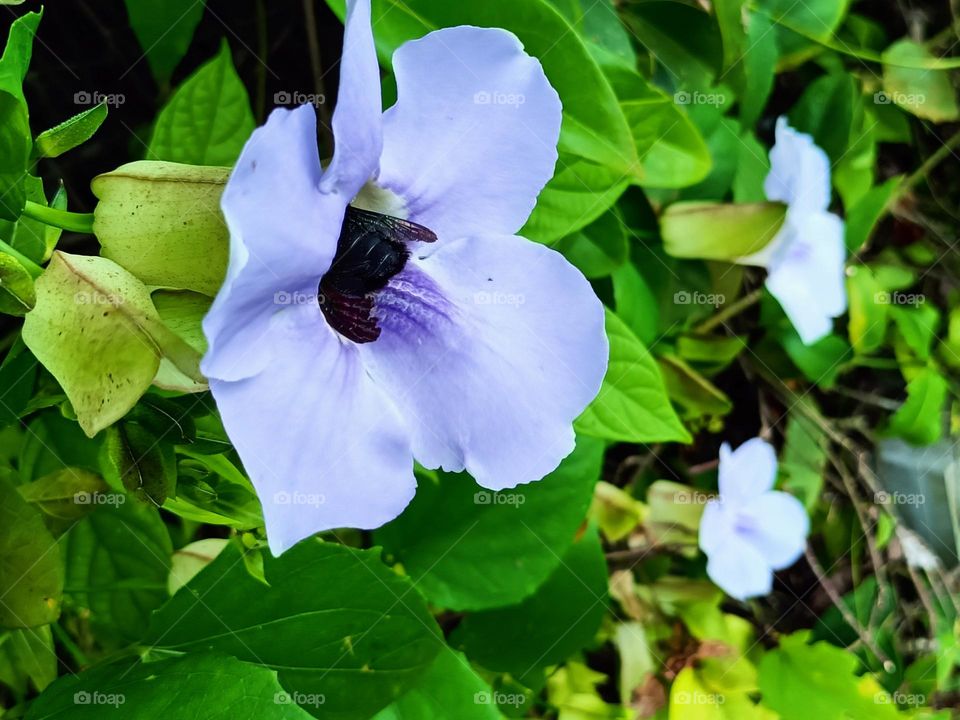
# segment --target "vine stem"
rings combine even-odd
[[[706,334],[717,327],[721,325],[731,318],[742,312],[757,303],[763,295],[763,288],[762,286],[726,306],[719,312],[709,318],[693,329],[694,334]]]
[[[65,230],[93,235],[94,214],[90,213],[76,213],[49,207],[28,200],[23,210],[23,216],[27,217],[47,225]]]

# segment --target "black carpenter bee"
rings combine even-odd
[[[413,222],[383,214],[348,206],[346,210],[334,260],[319,285],[321,307],[330,325],[342,335],[356,342],[370,342],[379,336],[380,330],[372,316],[374,294],[385,286],[391,278],[402,270],[409,256],[408,242],[434,242],[438,237],[428,228]]]

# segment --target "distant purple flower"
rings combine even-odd
[[[770,153],[771,169],[764,186],[767,199],[787,204],[786,219],[777,236],[760,252],[737,261],[742,264],[763,266],[769,271],[765,286],[779,302],[804,344],[812,344],[830,332],[835,318],[846,311],[844,222],[828,210],[831,195],[830,164],[827,154],[813,142],[813,137],[790,128],[785,117],[780,117],[776,126],[776,142]]]
[[[597,393],[608,362],[603,309],[585,278],[556,251],[516,236],[554,170],[561,117],[560,101],[537,61],[526,54],[517,38],[504,30],[460,27],[441,30],[401,46],[392,57],[399,102],[381,115],[379,71],[372,38],[369,0],[348,1],[338,103],[333,118],[335,153],[326,169],[319,163],[313,107],[275,111],[247,143],[223,195],[222,207],[231,235],[228,275],[203,325],[210,346],[202,364],[226,428],[261,498],[271,550],[277,554],[315,532],[338,527],[375,528],[397,516],[415,494],[414,458],[427,467],[469,471],[479,484],[494,491],[537,480],[553,470],[574,446],[573,420]]]
[[[726,442],[721,446],[719,472],[719,498],[707,502],[700,524],[699,545],[708,558],[707,572],[712,581],[731,596],[740,600],[768,594],[772,588],[773,571],[789,567],[803,554],[810,522],[801,502],[788,493],[772,490],[777,472],[777,460],[772,446],[759,438],[753,438],[733,451]]]

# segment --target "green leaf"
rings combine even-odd
[[[59,237],[59,229],[55,229],[29,217],[21,216],[15,221],[0,220],[0,238],[8,243],[13,249],[35,263],[42,264],[47,261]],[[32,175],[28,175],[23,179],[26,199],[43,206],[48,206],[41,179]],[[65,208],[65,197],[61,190],[53,201],[63,203]]]
[[[860,97],[853,77],[844,70],[840,70],[818,77],[807,87],[800,99],[789,113],[790,125],[799,131],[810,134],[814,139],[817,145],[825,151],[834,163],[840,163],[849,150],[854,124],[854,105]]]
[[[627,261],[629,253],[626,229],[616,210],[610,209],[591,224],[576,233],[562,238],[552,246],[560,252],[588,278],[595,278],[607,276]]]
[[[532,594],[560,563],[588,509],[594,486],[600,473],[604,444],[588,438],[578,438],[576,449],[548,477],[517,489],[493,493],[477,487],[468,476],[441,473],[438,481],[421,476],[415,498],[401,516],[375,533],[375,538],[390,556],[401,564],[427,598],[436,605],[452,609],[483,609],[513,604]]]
[[[733,404],[729,397],[706,378],[681,358],[670,354],[664,354],[658,358],[658,364],[670,399],[681,408],[683,419],[690,421],[704,419],[709,423],[730,413],[733,409]]]
[[[617,316],[627,324],[641,342],[646,343],[655,342],[658,332],[659,308],[655,297],[646,280],[633,263],[627,263],[612,273],[614,298]]]
[[[95,510],[71,529],[65,537],[64,548],[67,592],[73,605],[90,613],[90,620],[100,640],[106,639],[122,644],[138,640],[144,636],[151,613],[167,599],[166,586],[173,548],[167,528],[156,509],[129,500],[124,494],[115,492],[89,497],[90,503],[95,505]]]
[[[437,28],[464,25],[504,28],[516,34],[529,54],[539,59],[551,84],[559,94],[564,108],[556,175],[541,192],[538,205],[522,234],[542,242],[549,243],[590,223],[611,206],[630,178],[636,176],[640,167],[630,130],[611,87],[581,38],[566,18],[546,0],[488,0],[484,2],[452,3],[445,0],[406,0],[400,10],[394,0],[373,0],[374,33],[381,62],[388,67],[393,52],[402,42],[420,37]],[[328,0],[328,4],[343,18],[344,0]]]
[[[108,488],[99,476],[80,468],[68,467],[48,474],[31,482],[20,485],[18,489],[24,499],[42,511],[47,521],[47,525],[56,536],[60,534],[95,508],[91,501],[95,495],[103,494]]]
[[[945,378],[934,368],[924,368],[908,383],[906,400],[890,419],[888,431],[916,445],[929,445],[939,440],[943,433],[944,422],[943,407],[947,398],[948,384]]]
[[[304,708],[317,716],[334,720],[365,719],[399,696],[429,668],[442,643],[437,626],[407,579],[399,577],[381,563],[378,549],[362,550],[307,539],[278,558],[264,557],[264,572],[269,588],[249,575],[235,546],[229,546],[153,616],[146,640],[158,652],[186,652],[209,649],[230,654],[246,662],[277,669],[281,685],[290,695],[325,696],[323,705]]]
[[[780,648],[764,653],[759,664],[759,683],[763,704],[780,714],[781,720],[895,720],[901,717],[891,699],[870,674],[859,677],[860,663],[856,656],[848,651],[823,642],[807,645],[808,632],[781,637]]]
[[[866,244],[881,218],[883,217],[892,201],[896,196],[904,176],[894,176],[881,185],[870,188],[847,212],[846,219],[845,243],[848,250],[852,253],[858,253]]]
[[[197,165],[233,165],[255,126],[247,92],[234,68],[229,47],[224,41],[218,54],[193,74],[179,87],[158,116],[148,150],[148,158]]]
[[[885,340],[889,311],[886,291],[877,280],[870,267],[863,265],[852,265],[847,275],[846,286],[849,304],[848,336],[853,347],[858,354],[870,354],[879,349]]]
[[[823,484],[824,469],[827,459],[828,440],[824,431],[804,414],[800,408],[790,410],[784,447],[779,466],[779,487],[798,497],[804,504],[808,512],[812,512],[818,502]],[[801,406],[810,406],[814,403],[808,396],[796,403]]]
[[[626,64],[619,58],[598,51],[594,54],[600,58],[602,69],[614,88],[631,132],[640,162],[641,170],[636,182],[646,187],[673,188],[685,187],[701,181],[710,171],[712,162],[708,148],[698,129],[674,101],[683,94],[671,96],[651,83],[637,72],[633,64]]]
[[[31,60],[33,38],[43,13],[29,13],[16,19],[10,26],[7,43],[0,61],[0,219],[17,220],[26,202],[24,179],[29,168],[32,141],[27,104],[23,94],[22,84]]]
[[[39,512],[27,502],[10,482],[0,476],[0,627],[13,628],[29,628],[47,624],[59,618],[64,581],[59,548],[44,524]]]
[[[606,611],[607,581],[607,568],[597,529],[590,529],[567,550],[560,565],[534,594],[517,605],[467,615],[451,637],[451,644],[464,650],[472,660],[487,669],[509,673],[522,682],[538,670],[562,662],[570,655],[592,644]]]
[[[960,120],[960,112],[955,91],[948,71],[902,67],[898,64],[906,62],[914,63],[935,59],[922,44],[909,39],[901,39],[882,52],[884,97],[879,99],[887,103],[892,102],[915,116],[938,123]]]
[[[127,413],[147,389],[157,373],[161,357],[166,355],[184,371],[199,379],[199,354],[162,324],[145,286],[115,263],[105,258],[79,256],[56,252],[44,273],[36,282],[37,304],[24,321],[23,340],[42,364],[57,378],[72,403],[81,427],[91,437]]]
[[[122,422],[108,429],[104,445],[105,474],[112,478],[142,502],[160,506],[173,491],[176,483],[176,462],[172,446],[162,442],[166,437],[154,433],[135,422]]]
[[[164,324],[201,355],[207,351],[207,342],[201,324],[203,318],[209,310],[213,300],[208,296],[188,291],[168,291],[160,290],[152,293],[152,300]],[[154,384],[164,389],[182,392],[198,392],[207,389],[207,383],[200,383],[184,374],[167,358],[163,358]]]
[[[82,144],[91,138],[106,118],[108,110],[106,102],[104,102],[78,114],[53,128],[45,131],[38,135],[34,144],[34,154],[39,157],[56,157]]]
[[[603,439],[630,442],[663,442],[670,441],[689,442],[691,438],[671,406],[661,375],[651,354],[623,321],[607,309],[606,318],[606,329],[610,345],[610,359],[606,375],[598,395],[574,424],[579,432]]]
[[[6,684],[21,696],[26,694],[28,681],[40,692],[56,679],[58,662],[49,625],[40,627],[12,630],[0,634],[0,683]]]
[[[761,114],[773,89],[779,52],[777,44],[777,35],[768,16],[757,12],[750,12],[747,21],[747,40],[742,60],[744,79],[740,100],[739,115],[741,125],[745,128],[753,128]]]
[[[293,703],[294,697],[284,692],[278,683],[276,671],[240,661],[225,654],[204,652],[155,662],[123,662],[97,666],[76,675],[65,675],[30,705],[26,720],[50,720],[68,717],[72,720],[100,720],[105,717],[163,718],[167,720],[195,720],[202,717],[206,720],[308,720],[311,716]],[[304,698],[322,707],[322,698]]]
[[[129,21],[146,57],[155,78],[162,84],[168,81],[172,73],[188,50],[196,28],[204,12],[204,0],[125,0]]]
[[[153,161],[139,161],[126,164],[109,173],[97,176],[91,183],[91,189],[99,201],[94,213],[94,232],[102,246],[101,254],[117,263],[148,285],[164,288],[183,289],[214,296],[222,285],[226,272],[229,248],[229,236],[220,208],[220,198],[230,172],[228,167],[204,167]]]
[[[705,202],[678,202],[670,205],[660,217],[661,231],[666,252],[675,257],[708,259],[730,261],[754,254],[767,246],[779,232],[786,215],[786,208],[783,204],[771,202],[744,204],[732,204]]]
[[[372,720],[411,720],[419,718],[431,718],[454,717],[458,720],[498,720],[502,717],[496,708],[495,697],[486,683],[476,675],[464,657],[444,647],[429,668],[402,697],[378,713]]]
[[[925,361],[929,359],[940,321],[940,311],[931,304],[921,303],[915,306],[905,305],[894,305],[889,308],[890,315],[903,339],[912,352],[921,360]]]
[[[829,389],[835,384],[837,376],[844,368],[844,363],[852,358],[852,349],[846,340],[835,334],[829,334],[811,345],[805,345],[794,329],[788,327],[781,335],[780,340],[784,349],[792,361],[801,371],[807,379],[824,389]]]
[[[250,482],[224,455],[205,455],[180,448],[179,453],[184,456],[178,463],[176,497],[168,497],[164,505],[165,509],[187,519],[210,524],[227,525],[240,529],[249,529],[263,526],[260,503]]]
[[[797,3],[792,0],[759,0],[753,4],[756,10],[766,15],[776,26],[777,42],[780,48],[784,63],[790,66],[798,64],[820,49],[810,38],[823,42],[832,40],[834,33],[841,24],[847,13],[851,0],[805,0],[801,3]]]
[[[36,302],[36,295],[33,278],[24,266],[14,257],[0,251],[0,312],[12,315],[23,316],[33,308]]]
[[[18,339],[7,353],[0,365],[0,429],[18,420],[25,412],[33,396],[38,364],[35,358],[26,348],[21,339]]]

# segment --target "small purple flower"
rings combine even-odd
[[[494,491],[537,480],[553,470],[575,445],[572,423],[598,391],[608,362],[603,309],[584,276],[555,251],[517,236],[555,166],[562,108],[538,61],[526,54],[517,38],[504,30],[462,27],[440,30],[400,47],[392,57],[399,101],[382,113],[379,75],[371,28],[369,0],[351,0],[348,4],[338,103],[333,118],[335,152],[328,167],[320,167],[313,107],[274,111],[248,142],[223,193],[222,207],[231,235],[228,275],[203,325],[210,348],[202,364],[227,430],[260,496],[272,552],[278,554],[312,533],[338,527],[375,528],[397,516],[415,495],[414,458],[427,467],[469,471],[480,485]]]
[[[753,438],[733,451],[726,442],[721,446],[719,470],[719,498],[708,501],[701,519],[698,543],[708,558],[707,573],[713,582],[731,596],[739,600],[768,594],[772,588],[773,572],[793,565],[803,552],[809,530],[809,519],[801,502],[788,493],[772,490],[777,472],[777,459],[772,446],[760,438]]]
[[[765,286],[779,302],[804,344],[812,344],[831,332],[834,318],[846,311],[844,222],[828,210],[831,192],[829,157],[814,142],[812,136],[795,131],[782,116],[776,124],[776,142],[770,153],[771,170],[765,181],[765,192],[769,200],[784,202],[787,206],[786,219],[779,233],[762,251],[736,261],[742,264],[763,266],[769,271]]]

